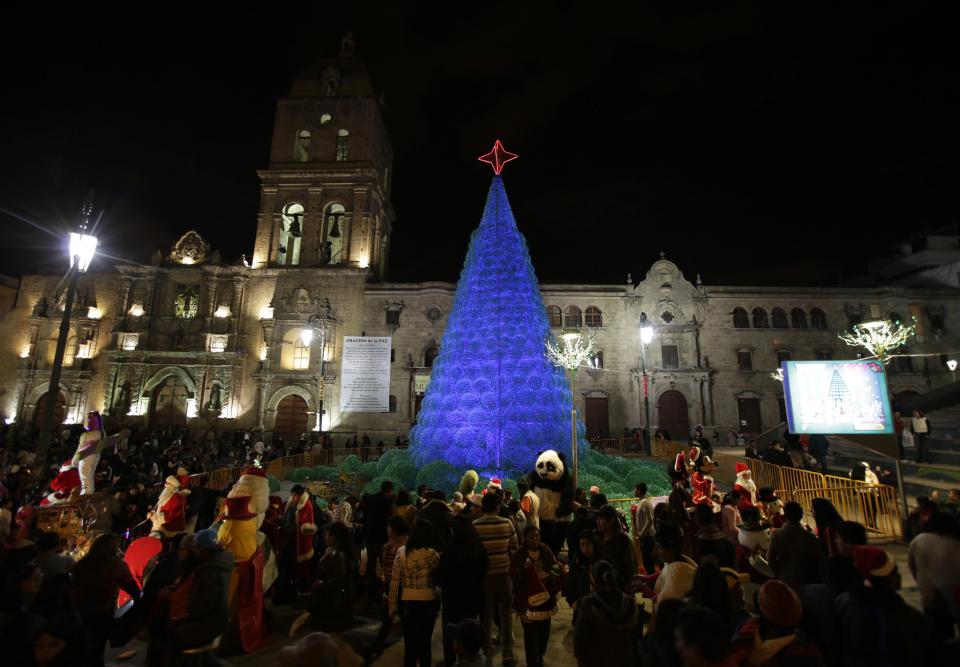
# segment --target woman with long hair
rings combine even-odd
[[[814,498],[811,504],[818,538],[825,556],[832,555],[835,551],[834,537],[837,527],[843,522],[843,518],[831,502],[825,498]]]
[[[394,509],[392,513],[403,518],[410,525],[412,525],[417,515],[417,507],[413,502],[409,491],[402,489],[397,493]]]
[[[435,587],[435,573],[439,565],[440,557],[432,546],[435,536],[431,521],[421,518],[415,523],[405,546],[399,549],[393,567],[389,600],[389,612],[391,617],[400,614],[404,640],[404,667],[415,667],[419,661],[420,667],[432,667],[431,638],[438,611]]]
[[[452,540],[440,557],[435,579],[442,590],[442,618],[444,657],[446,665],[453,665],[456,659],[453,647],[453,640],[447,631],[450,623],[455,624],[466,618],[479,619],[484,607],[484,587],[488,565],[488,557],[471,519],[467,516],[459,515],[452,519]]]
[[[92,667],[102,667],[103,655],[112,626],[119,589],[123,590],[137,603],[140,596],[140,590],[122,556],[120,535],[109,533],[98,536],[94,541],[87,555],[77,562],[73,569],[73,587],[71,595],[88,635],[88,640],[85,644],[85,664]]]

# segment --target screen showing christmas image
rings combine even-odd
[[[824,361],[783,362],[785,399],[790,432],[798,434],[856,434],[861,433],[892,434],[893,428],[884,367],[879,362],[870,360]]]

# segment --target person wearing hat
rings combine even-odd
[[[732,489],[740,493],[739,511],[757,504],[757,486],[752,477],[752,472],[745,462],[736,462],[735,467],[736,478]]]
[[[901,579],[895,561],[889,553],[880,547],[864,545],[854,547],[852,557],[862,581],[861,586],[837,596],[835,606],[839,620],[840,648],[840,659],[843,665],[863,666],[870,665],[922,665],[933,664],[939,647],[934,640],[934,626],[932,621],[920,611],[908,605],[899,594]]]
[[[789,502],[784,507],[785,524],[773,533],[767,555],[767,559],[775,575],[798,592],[804,584],[823,582],[825,571],[825,556],[816,537],[802,523],[804,512],[802,506],[795,502]]]
[[[297,565],[297,581],[300,588],[305,586],[312,580],[312,563],[315,553],[314,544],[317,527],[314,519],[313,504],[310,500],[310,494],[303,485],[297,484],[292,487],[291,494],[284,511],[283,515],[291,518],[285,520],[285,524],[295,526],[296,539],[294,540],[295,558]]]
[[[758,508],[752,507],[744,510],[742,514],[742,522],[737,525],[738,533],[738,543],[736,547],[736,568],[741,571],[749,573],[753,581],[762,582],[774,576],[766,561],[766,555],[770,541],[770,526],[761,520],[761,516]]]
[[[269,492],[269,481],[265,471],[258,466],[252,465],[246,468],[228,493],[228,497],[247,496],[252,510],[256,517],[256,528],[259,529],[263,523],[270,505]]]
[[[181,664],[183,659],[182,652],[188,650],[214,650],[219,643],[220,637],[227,629],[228,607],[227,598],[230,578],[234,568],[234,558],[232,553],[224,548],[218,541],[216,532],[210,528],[195,533],[193,548],[198,565],[195,570],[178,584],[170,594],[169,623],[172,649],[181,654],[181,660],[174,664]]]
[[[253,652],[260,647],[263,634],[262,612],[263,606],[263,591],[262,587],[264,560],[262,550],[258,547],[256,519],[257,515],[252,509],[252,499],[248,496],[228,496],[225,500],[225,512],[217,534],[218,542],[233,554],[236,565],[229,584],[228,601],[230,612],[229,631],[224,641],[227,648]]]
[[[337,663],[337,654],[339,650],[336,642],[329,634],[322,632],[315,632],[305,636],[295,644],[281,648],[278,654],[278,667],[335,667]]]
[[[783,524],[785,520],[783,513],[783,503],[772,487],[764,486],[759,489],[757,497],[757,506],[760,510],[762,517],[771,524],[772,528],[779,529]]]
[[[608,561],[599,561],[591,566],[591,578],[594,588],[593,592],[579,600],[574,621],[574,654],[580,667],[603,665],[607,667],[629,667],[636,664],[636,643],[640,639],[642,627],[639,608],[633,596],[624,593],[619,576],[613,566]]]
[[[809,640],[799,627],[803,616],[803,608],[799,596],[782,581],[774,579],[762,585],[757,594],[756,605],[759,616],[748,619],[736,631],[732,640],[733,664],[755,666],[785,664],[800,666],[820,667],[823,663],[823,656],[819,648]]]
[[[691,475],[690,481],[693,493],[693,501],[695,505],[707,505],[715,512],[720,512],[720,505],[717,501],[718,492],[712,474],[718,465],[708,456],[704,455],[698,458],[695,468],[695,472]]]
[[[166,478],[164,486],[153,511],[147,514],[153,523],[151,533],[168,538],[180,532],[184,532],[186,525],[185,511],[186,507],[186,497],[190,493],[188,489],[182,488],[181,480],[175,476],[171,475]]]

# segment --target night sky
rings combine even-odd
[[[60,233],[76,215],[88,188],[95,188],[104,253],[146,262],[154,249],[167,250],[181,233],[194,227],[230,260],[252,251],[259,194],[255,170],[267,166],[276,99],[286,94],[297,72],[314,60],[336,55],[343,30],[351,30],[376,86],[386,96],[386,119],[396,153],[393,201],[397,213],[390,278],[396,280],[456,280],[471,231],[478,224],[491,171],[476,160],[498,138],[521,158],[506,167],[504,177],[521,232],[525,235],[540,280],[621,284],[629,271],[638,281],[662,249],[692,281],[698,272],[707,284],[831,284],[853,275],[903,237],[960,220],[960,47],[950,3],[662,1],[651,3],[553,2],[437,2],[272,2],[269,9],[236,8],[230,3],[127,3],[109,9],[82,2],[5,11],[0,32],[0,227],[6,240],[0,274],[64,270],[56,238],[21,219]]]

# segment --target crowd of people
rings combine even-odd
[[[629,504],[610,504],[600,488],[577,489],[558,545],[553,524],[548,545],[541,533],[538,490],[521,481],[514,492],[493,479],[486,488],[452,495],[425,487],[407,491],[385,480],[377,493],[337,497],[295,484],[285,497],[267,496],[265,475],[252,465],[233,489],[215,492],[191,485],[189,475],[217,462],[256,461],[276,452],[245,431],[193,441],[184,433],[130,433],[107,439],[97,418],[84,431],[68,434],[45,462],[34,461],[28,440],[5,440],[2,447],[0,632],[12,664],[45,666],[102,665],[106,646],[123,646],[137,633],[147,638],[146,659],[149,667],[216,664],[222,655],[263,650],[278,605],[297,607],[299,614],[284,633],[297,640],[277,656],[286,665],[337,665],[339,647],[332,637],[352,629],[360,616],[379,619],[379,630],[369,643],[352,647],[369,663],[375,662],[400,627],[405,665],[492,665],[543,665],[553,642],[563,641],[553,622],[563,606],[572,609],[573,660],[584,666],[699,667],[705,665],[920,665],[957,658],[956,624],[960,618],[960,525],[953,514],[932,503],[917,520],[917,534],[909,546],[909,567],[921,591],[922,611],[904,603],[896,561],[886,549],[868,543],[868,528],[846,519],[825,499],[816,499],[809,513],[753,482],[747,463],[737,464],[737,483],[725,493],[711,479],[715,464],[703,448],[691,447],[671,463],[674,487],[667,498],[651,498],[640,480]],[[56,495],[59,478],[78,478],[69,498],[101,503],[84,531],[95,538],[69,552],[56,528],[32,522],[34,505]],[[432,639],[439,623],[443,656],[433,656]]]

